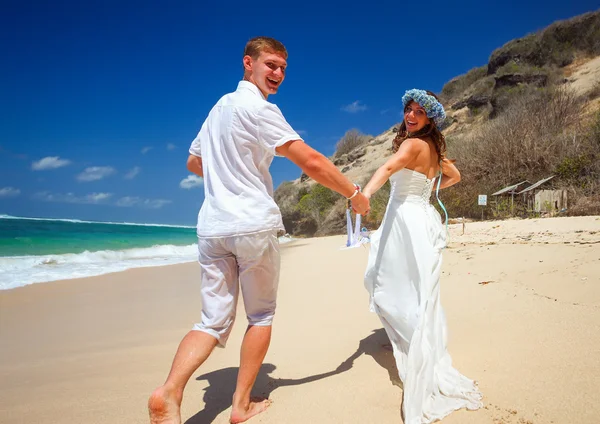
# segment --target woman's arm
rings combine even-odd
[[[452,161],[448,159],[443,159],[441,166],[442,174],[442,178],[440,184],[440,189],[446,188],[451,186],[457,183],[462,179],[460,173]]]
[[[391,175],[408,165],[417,155],[419,153],[422,141],[417,139],[406,139],[400,146],[397,152],[383,165],[375,172],[368,184],[364,187],[363,192],[364,195],[369,198],[382,187]]]

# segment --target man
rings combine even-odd
[[[250,402],[250,393],[270,343],[272,321],[275,311],[280,261],[277,231],[284,229],[280,212],[272,196],[273,188],[269,167],[275,155],[287,157],[316,181],[350,199],[356,212],[364,215],[369,209],[369,200],[327,158],[308,146],[286,121],[278,107],[266,100],[268,96],[277,92],[285,77],[287,52],[283,44],[269,37],[257,37],[247,43],[243,58],[244,76],[236,91],[223,96],[212,109],[191,147],[187,165],[190,171],[204,178],[205,199],[198,216],[197,231],[201,279],[202,319],[182,340],[165,384],[154,391],[149,400],[150,420],[152,424],[180,423],[180,409],[184,388],[192,374],[208,357],[216,346],[225,347],[235,316],[238,294],[241,289],[249,325],[243,338],[237,384],[233,399],[230,423],[241,423],[268,407],[267,401]]]

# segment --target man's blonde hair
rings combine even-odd
[[[287,51],[285,47],[282,43],[277,40],[273,39],[275,38],[261,36],[253,38],[247,42],[244,52],[244,56],[248,55],[255,60],[260,56],[261,52],[276,53],[280,54],[287,60],[288,55]]]

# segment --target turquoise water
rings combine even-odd
[[[30,284],[99,275],[139,267],[158,266],[197,261],[197,241],[195,228],[148,224],[109,223],[29,218],[19,218],[0,215],[0,290],[12,289]],[[281,237],[280,244],[293,240],[288,237]]]
[[[193,261],[197,259],[196,228],[170,226],[88,222],[68,220],[32,219],[0,216],[0,290],[20,287],[28,284],[97,275],[139,267],[165,265]]]
[[[149,225],[102,223],[61,220],[54,220],[7,218],[0,218],[0,257],[7,256],[42,255],[73,253],[82,253],[86,251],[115,250],[149,247],[160,245],[188,245],[196,242],[196,235],[195,228]]]

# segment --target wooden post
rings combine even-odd
[[[514,216],[514,190],[511,194],[511,216]]]

